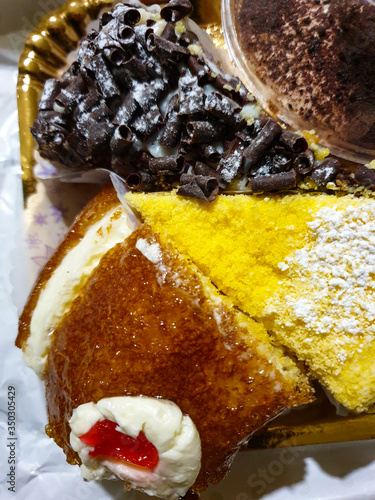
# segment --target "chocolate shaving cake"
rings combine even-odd
[[[75,171],[104,168],[119,174],[125,181],[128,188],[135,191],[161,191],[177,187],[179,194],[212,202],[220,191],[256,193],[295,189],[326,191],[353,190],[359,187],[374,188],[368,167],[361,166],[358,171],[345,169],[338,161],[328,156],[329,151],[317,146],[318,139],[313,133],[297,134],[285,129],[261,111],[259,105],[238,79],[222,72],[219,61],[214,62],[211,55],[201,43],[190,21],[183,18],[191,12],[191,3],[173,1],[157,12],[120,4],[101,18],[99,30],[90,32],[82,41],[76,60],[60,80],[47,80],[40,103],[38,116],[32,129],[41,156],[60,166]]]

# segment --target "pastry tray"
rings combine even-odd
[[[59,70],[67,64],[68,54],[75,50],[89,23],[98,17],[102,8],[110,8],[113,0],[71,0],[58,9],[45,16],[37,28],[28,35],[19,63],[19,73],[17,85],[17,98],[19,117],[20,148],[23,186],[25,202],[31,193],[35,191],[36,181],[33,175],[34,157],[34,142],[30,129],[36,117],[39,99],[46,79],[57,76]],[[256,434],[249,443],[249,448],[269,448],[371,439],[375,438],[375,414],[368,414],[340,416],[321,388],[317,387],[317,401],[310,405],[290,412],[277,418]],[[193,0],[194,10],[193,19],[212,36],[216,47],[225,48],[220,16],[220,0]]]

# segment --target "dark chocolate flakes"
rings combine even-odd
[[[332,183],[342,190],[358,186],[375,189],[375,171],[359,166],[354,174],[349,174],[333,157],[317,163],[304,137],[283,129],[277,122],[263,114],[252,123],[247,123],[242,112],[243,105],[251,105],[253,99],[238,79],[212,71],[204,58],[190,53],[189,45],[199,43],[197,36],[189,31],[177,34],[175,23],[192,12],[189,0],[172,0],[160,11],[165,26],[155,34],[154,27],[158,24],[151,19],[145,24],[140,24],[141,14],[137,8],[121,4],[102,16],[99,32],[91,31],[82,42],[76,60],[60,80],[51,79],[46,82],[39,106],[39,113],[31,131],[38,145],[41,156],[68,168],[79,170],[106,168],[122,176],[130,190],[151,191],[178,188],[178,194],[212,202],[220,190],[230,189],[236,182],[255,193],[293,189],[306,180],[312,181],[316,189],[327,191]]]

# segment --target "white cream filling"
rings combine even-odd
[[[171,401],[147,397],[133,397],[124,396],[101,399],[97,404],[91,402],[81,405],[75,409],[69,422],[71,427],[70,442],[72,447],[79,455],[82,461],[81,474],[87,480],[120,478],[133,488],[143,491],[152,496],[156,496],[166,499],[177,499],[185,494],[194,483],[200,470],[201,464],[201,444],[199,434],[191,418],[183,414],[177,405]],[[118,424],[118,430],[134,438],[142,431],[146,437],[158,450],[159,460],[158,464],[153,471],[138,468],[118,461],[104,460],[90,457],[89,452],[93,449],[85,444],[78,438],[88,431],[99,420],[108,419]]]
[[[132,231],[132,225],[128,218],[128,213],[125,207],[119,202],[118,206],[110,210],[103,218],[92,225],[78,244],[68,252],[54,272],[41,293],[30,322],[30,333],[24,351],[25,362],[41,376],[45,368],[49,346],[51,341],[51,334],[60,322],[63,316],[69,309],[72,302],[79,294],[91,273],[105,253],[118,243],[124,241]]]

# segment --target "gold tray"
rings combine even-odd
[[[113,0],[71,0],[58,9],[45,16],[37,28],[28,35],[19,63],[19,73],[17,85],[17,96],[19,117],[20,147],[24,194],[25,200],[35,189],[35,179],[33,175],[34,157],[34,142],[30,129],[36,117],[39,99],[46,79],[57,76],[59,69],[65,65],[67,55],[76,48],[89,22],[97,18],[102,8],[111,6]],[[303,409],[298,409],[276,419],[253,437],[249,444],[249,448],[265,448],[371,439],[375,438],[375,414],[352,415],[345,417],[337,416],[335,408],[328,400],[321,389],[317,388],[317,401]],[[220,47],[224,47],[220,15],[220,0],[193,0],[195,14],[193,18],[212,36],[216,45]]]

